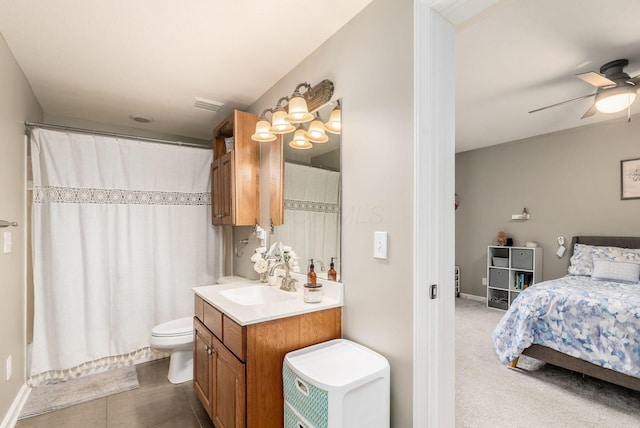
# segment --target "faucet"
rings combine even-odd
[[[272,266],[269,272],[269,276],[273,276],[274,272],[277,267],[282,266],[285,268],[285,275],[282,280],[281,284],[280,289],[286,291],[293,292],[297,291],[295,285],[296,279],[290,277],[290,270],[288,264],[283,262],[279,262]]]
[[[320,265],[320,269],[323,273],[324,272],[326,268],[324,264],[321,260],[316,259],[312,259],[314,260],[314,264],[318,264]]]

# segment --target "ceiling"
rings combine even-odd
[[[324,0],[320,3],[294,0],[192,0],[185,2],[142,0],[129,1],[69,0],[29,0],[19,1],[2,0],[0,4],[0,31],[25,74],[40,105],[46,114],[151,130],[156,132],[209,140],[214,126],[236,107],[242,109],[251,105],[278,81],[365,7],[372,0]],[[221,102],[225,105],[217,113],[193,108],[195,97]],[[132,121],[131,116],[143,116],[153,119],[152,123],[142,124]]]
[[[18,61],[45,113],[207,140],[213,127],[234,108],[247,108],[372,0],[323,0],[322,4],[289,0],[191,0],[187,6],[175,2],[72,0],[24,0],[19,2],[0,0],[0,31]],[[526,113],[532,109],[595,92],[594,88],[573,76],[579,72],[598,71],[601,65],[617,58],[628,58],[631,64],[625,69],[632,77],[640,73],[640,0],[618,0],[614,3],[592,0],[438,0],[435,7],[456,26],[456,152],[460,152],[625,116],[626,112],[579,119],[590,106],[590,99],[580,100],[533,114]],[[218,113],[193,108],[194,96],[225,103]],[[140,124],[130,119],[135,115],[153,118],[153,123]],[[636,102],[631,113],[640,113],[640,102]]]
[[[608,115],[599,113],[589,119],[580,119],[592,104],[592,98],[576,101],[535,113],[529,114],[530,110],[596,92],[595,88],[575,77],[578,72],[599,71],[600,66],[615,59],[628,58],[629,66],[624,70],[632,77],[640,74],[640,0],[616,0],[612,2],[596,0],[505,0],[496,2],[482,13],[456,26],[456,151],[460,152],[472,149],[516,140],[616,118],[626,118],[626,112]],[[640,103],[637,99],[630,113],[640,113]]]

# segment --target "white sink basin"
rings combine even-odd
[[[256,286],[251,286],[229,289],[220,291],[220,295],[240,305],[248,306],[265,304],[294,299],[295,295],[278,289],[270,288],[269,286],[261,285],[254,285]]]

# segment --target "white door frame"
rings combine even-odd
[[[454,290],[454,246],[455,112],[454,27],[431,8],[436,0],[414,0],[414,249],[413,272],[414,284],[413,427],[453,427],[455,423]],[[437,284],[437,298],[430,299],[431,284]]]

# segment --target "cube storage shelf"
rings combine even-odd
[[[539,247],[519,247],[489,246],[487,253],[487,307],[507,310],[522,290],[542,280],[542,259],[543,249]]]

